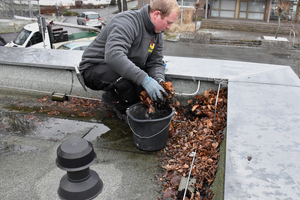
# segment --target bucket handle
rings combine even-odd
[[[127,118],[128,124],[130,128],[134,134],[135,135],[140,138],[143,139],[149,139],[154,137],[158,135],[159,134],[168,127],[173,119],[174,115],[172,116],[169,122],[162,130],[151,136],[146,137],[138,135],[139,134],[135,133],[131,125],[130,126],[130,121],[128,116],[127,114]]]

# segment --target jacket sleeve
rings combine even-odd
[[[127,55],[129,51],[131,46],[133,43],[137,33],[138,33],[137,27],[134,25],[134,21],[126,18],[119,20],[107,27],[105,27],[109,29],[108,32],[107,41],[105,47],[105,62],[117,73],[124,78],[130,80],[136,84],[140,85],[143,80],[147,75],[147,73],[138,67],[129,59]]]
[[[163,39],[161,33],[158,38],[157,44],[156,44],[154,49],[151,55],[148,57],[146,65],[147,67],[147,71],[149,75],[150,76],[156,80],[161,80],[159,79],[165,80],[165,69],[163,61]]]

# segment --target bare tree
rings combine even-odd
[[[197,31],[197,19],[198,9],[199,9],[201,4],[199,3],[201,2],[198,2],[194,4],[195,12],[195,17],[194,15],[195,21],[195,34]]]
[[[123,0],[123,11],[127,11],[128,9],[127,4],[127,0]]]
[[[118,8],[119,12],[122,12],[122,7],[121,0],[117,0]]]
[[[298,22],[298,18],[300,6],[300,1],[298,1],[295,15],[295,22],[294,20],[295,23]]]
[[[276,11],[278,15],[278,22],[277,29],[275,35],[275,39],[277,39],[279,32],[280,23],[281,17],[283,14],[287,14],[290,8],[290,2],[284,1],[282,1],[280,0],[277,7],[276,6]],[[285,16],[288,17],[288,15]]]
[[[127,1],[125,0],[117,0],[118,8],[119,12],[120,12],[128,10],[127,5]]]

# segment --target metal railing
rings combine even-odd
[[[295,41],[295,36],[296,34],[294,30],[290,29],[289,38],[290,41],[291,39],[291,34],[292,32],[294,37],[293,38],[293,43],[292,43],[294,47]]]

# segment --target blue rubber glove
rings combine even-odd
[[[161,85],[159,85],[157,81],[152,78],[148,76],[146,76],[142,82],[141,84],[145,89],[152,101],[156,101],[158,100],[163,101],[163,97],[161,93],[162,92],[164,96],[168,96],[167,92],[165,91]]]

